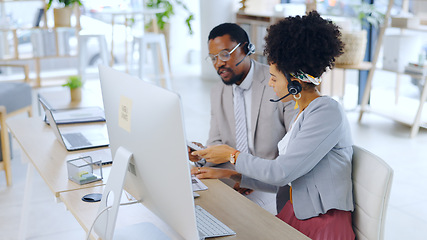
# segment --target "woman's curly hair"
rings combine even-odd
[[[327,67],[332,68],[334,65],[335,58],[342,54],[344,45],[341,40],[341,33],[338,26],[328,20],[323,19],[315,10],[304,16],[288,17],[271,26],[267,30],[268,34],[265,38],[266,43],[264,54],[270,64],[276,64],[279,71],[283,73],[290,73],[300,70],[315,77],[320,77],[326,71]]]

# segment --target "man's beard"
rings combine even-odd
[[[242,80],[243,74],[238,75],[234,75],[234,73],[231,68],[226,68],[226,70],[233,73],[233,76],[229,79],[231,80],[225,81],[222,77],[221,79],[225,85],[232,85],[237,83]],[[219,68],[217,72],[219,76],[220,71],[224,69],[225,68]]]

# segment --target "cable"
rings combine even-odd
[[[95,224],[98,219],[102,214],[103,213],[113,207],[111,206],[107,206],[109,207],[106,207],[100,211],[94,220],[87,234],[86,239],[86,240],[90,240],[90,235],[93,228]],[[138,200],[136,201],[135,201],[124,203],[120,203],[119,206],[130,205],[137,203],[138,203],[142,202]]]
[[[90,240],[90,234],[95,224],[95,223],[99,217],[100,217],[102,213],[111,208],[113,207],[111,206],[109,206],[105,208],[100,211],[93,222],[87,234],[86,240]]]

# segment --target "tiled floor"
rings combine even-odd
[[[365,148],[379,156],[394,168],[394,178],[387,216],[385,232],[385,239],[397,240],[406,239],[426,239],[427,233],[427,186],[427,130],[421,130],[417,137],[412,139],[409,138],[409,128],[385,118],[372,114],[365,114],[361,124],[357,123],[358,113],[355,102],[357,87],[350,81],[347,85],[344,105],[348,111],[348,116],[352,129],[355,144]],[[85,233],[71,214],[67,211],[62,203],[56,203],[52,194],[37,172],[34,176],[32,192],[31,209],[27,239],[84,239]],[[206,82],[200,80],[198,67],[187,66],[174,69],[173,85],[175,90],[181,94],[184,110],[186,130],[188,139],[205,143],[208,133],[210,113],[209,106],[209,91],[214,82]],[[24,163],[26,158],[15,143],[14,145],[13,176],[13,186],[9,188],[5,187],[4,173],[0,173],[0,240],[7,239],[17,239],[27,165]],[[393,93],[393,86],[389,84],[390,76],[385,74],[376,77],[380,78],[374,89],[383,100]],[[408,80],[404,80],[402,92],[408,95],[416,95],[417,91],[410,85]],[[388,103],[392,104],[393,100]]]

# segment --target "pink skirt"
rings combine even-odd
[[[326,239],[330,240],[335,239],[347,239],[351,240],[355,239],[355,235],[352,228],[352,216],[350,211],[347,211],[332,209],[328,211],[324,214],[320,214],[319,216],[304,220],[297,219],[294,212],[293,205],[289,200],[277,216],[279,218],[307,236],[312,239],[318,240],[322,240]]]

